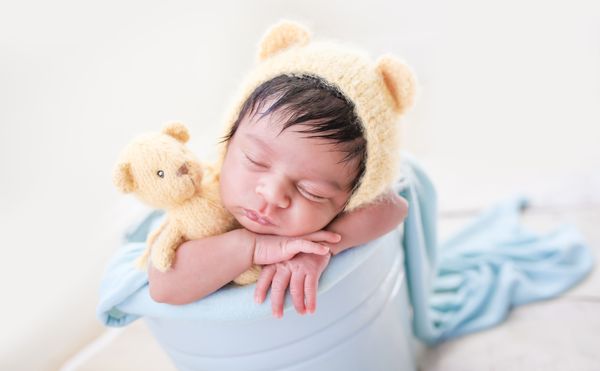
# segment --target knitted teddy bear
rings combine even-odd
[[[113,180],[117,188],[124,193],[133,193],[143,202],[153,207],[165,210],[167,215],[163,224],[149,234],[145,251],[136,261],[136,266],[142,270],[146,268],[148,257],[157,269],[164,272],[170,268],[177,248],[185,241],[224,233],[240,226],[232,215],[222,206],[219,194],[219,177],[215,169],[206,164],[201,164],[185,144],[190,139],[187,127],[180,123],[173,122],[165,124],[161,133],[149,133],[139,136],[124,148],[114,170]],[[234,280],[235,284],[243,285],[256,282],[261,270],[260,266],[253,266]]]

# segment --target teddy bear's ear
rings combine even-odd
[[[130,163],[119,163],[116,167],[113,174],[113,182],[118,189],[124,193],[129,193],[134,191],[136,186],[135,183],[134,178],[131,172]]]
[[[189,133],[187,128],[184,124],[177,122],[169,122],[164,125],[162,132],[174,138],[182,143],[186,143],[189,139]]]
[[[266,59],[280,51],[288,48],[293,45],[305,46],[310,40],[310,33],[305,27],[295,22],[284,20],[272,26],[264,35],[259,45],[259,50],[258,57],[261,61]]]
[[[382,78],[384,83],[394,102],[394,109],[401,114],[412,107],[415,98],[417,81],[414,74],[408,65],[392,56],[388,55],[384,55],[378,59],[376,68],[377,72]]]

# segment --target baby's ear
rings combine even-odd
[[[288,48],[294,45],[305,46],[310,40],[310,33],[305,27],[293,21],[283,20],[273,26],[267,30],[260,43],[258,57],[261,61],[270,57],[280,51]]]
[[[124,193],[129,193],[134,191],[136,187],[133,175],[132,176],[130,165],[129,163],[119,163],[116,167],[113,174],[113,182],[120,191]]]
[[[389,55],[384,55],[377,60],[377,71],[383,79],[384,83],[394,102],[394,108],[400,115],[413,106],[416,92],[416,77],[408,65],[394,57]]]
[[[179,122],[169,122],[164,125],[162,131],[163,133],[169,135],[177,140],[182,143],[186,143],[189,139],[189,133],[187,127],[183,124]]]

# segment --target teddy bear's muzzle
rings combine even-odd
[[[181,176],[187,174],[188,174],[189,170],[186,164],[184,163],[177,171],[177,176]]]

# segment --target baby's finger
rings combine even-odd
[[[308,274],[306,275],[304,291],[306,298],[306,309],[307,313],[314,313],[316,309],[317,286],[318,280],[317,276],[313,274]]]
[[[304,302],[305,290],[305,273],[301,272],[293,272],[291,277],[290,286],[290,293],[294,305],[296,310],[299,314],[304,315],[306,310]]]
[[[290,281],[291,272],[287,268],[280,266],[278,266],[276,274],[274,276],[271,287],[271,295],[272,311],[274,316],[279,318],[283,317],[283,310],[285,295],[287,289]]]
[[[257,282],[254,297],[256,303],[261,303],[265,300],[267,292],[271,284],[274,275],[276,271],[276,265],[267,265],[262,268],[260,275]]]
[[[334,232],[329,231],[325,230],[321,230],[307,235],[302,238],[315,242],[323,242],[336,243],[340,241],[341,239],[341,235]]]
[[[330,251],[328,247],[317,243],[302,239],[296,239],[289,242],[286,247],[290,250],[286,252],[290,255],[289,259],[295,255],[300,252],[317,254],[318,255],[327,255]]]

